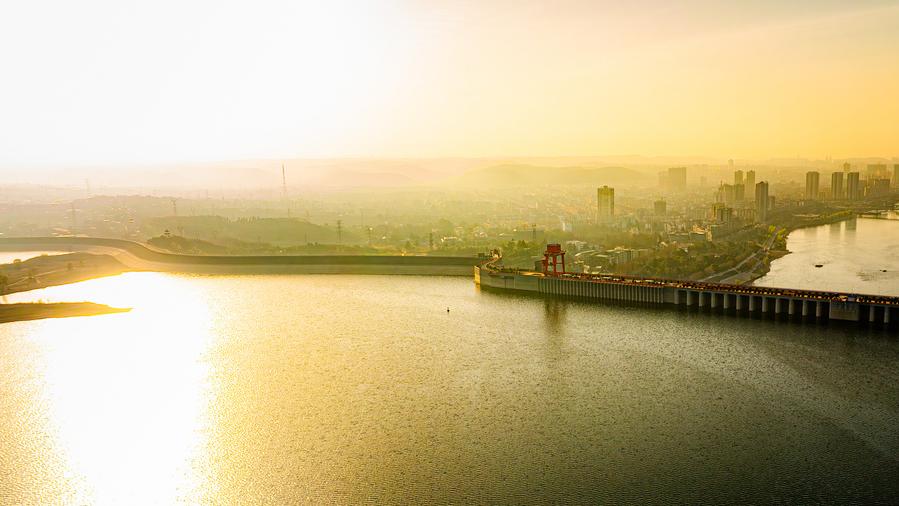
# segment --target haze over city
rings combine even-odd
[[[899,504],[899,104],[899,1],[510,1],[57,1],[14,2],[0,9],[0,492],[0,504]]]

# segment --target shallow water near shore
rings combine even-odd
[[[899,339],[879,331],[817,326],[482,292],[469,279],[444,277],[316,275],[198,276],[128,272],[119,276],[11,295],[9,301],[90,301],[134,309],[127,314],[0,324],[0,503],[355,503],[640,502],[890,502],[899,500]]]

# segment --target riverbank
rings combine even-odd
[[[108,314],[128,312],[130,308],[116,308],[105,305],[88,302],[75,302],[73,303],[28,303],[0,304],[0,324],[13,322],[53,318],[62,318]]]
[[[789,225],[780,227],[778,231],[778,236],[783,238],[785,249],[769,250],[766,257],[751,269],[720,281],[724,283],[747,285],[752,285],[755,281],[764,277],[770,272],[772,263],[792,253],[786,246],[789,235],[796,231],[840,223],[859,218],[860,213],[848,212],[838,212],[826,216],[810,217],[800,222],[794,222]]]
[[[789,254],[773,261],[766,275],[752,281],[755,286],[785,286],[804,289],[835,289],[851,293],[869,293],[894,296],[899,295],[899,261],[895,255],[899,244],[896,234],[899,229],[896,221],[868,218],[859,218],[815,227],[807,227],[791,231],[788,244]]]
[[[67,254],[38,256],[27,260],[0,265],[0,295],[25,291],[72,283],[121,274],[131,270],[111,256],[87,253],[69,253]]]
[[[776,233],[776,241],[759,253],[764,253],[750,268],[729,276],[719,277],[712,279],[707,279],[704,281],[715,281],[727,284],[744,285],[750,285],[770,272],[772,262],[790,254],[792,252],[786,248],[786,242],[790,234],[796,231],[855,219],[859,216],[852,212],[843,211],[823,216],[811,216],[805,217],[800,221],[793,221],[789,224],[778,226]],[[783,249],[772,249],[773,245],[783,243]]]
[[[0,238],[0,249],[61,249],[110,255],[130,270],[209,274],[359,274],[471,276],[472,268],[483,260],[483,256],[379,255],[192,255],[169,253],[151,248],[144,244],[118,239],[82,237],[23,237],[19,238]]]

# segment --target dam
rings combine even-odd
[[[543,261],[543,272],[503,267],[501,256],[495,255],[474,268],[474,279],[476,284],[487,289],[529,292],[549,297],[562,297],[656,306],[668,306],[708,312],[729,314],[740,317],[780,319],[799,322],[818,323],[837,321],[876,326],[896,330],[899,316],[899,297],[739,285],[606,274],[565,273],[563,259],[561,272],[553,255],[564,254],[557,245],[550,245]]]
[[[34,237],[30,238],[0,238],[0,249],[42,248],[110,254],[132,270],[218,274],[240,273],[371,274],[389,274],[470,276],[473,268],[475,283],[483,288],[504,291],[529,292],[549,297],[563,297],[651,306],[667,306],[753,318],[781,319],[799,322],[846,322],[895,330],[899,327],[899,297],[715,283],[622,275],[573,273],[565,271],[564,253],[558,244],[549,245],[543,260],[543,272],[503,267],[501,255],[461,256],[289,255],[227,256],[173,254],[156,250],[140,243],[118,239],[78,237]]]
[[[122,239],[108,238],[60,236],[56,237],[20,237],[0,238],[0,250],[47,249],[65,251],[79,251],[110,255],[130,269],[140,271],[173,272],[211,274],[251,274],[274,273],[320,274],[389,274],[470,276],[472,267],[485,260],[486,256],[387,255],[196,255],[172,253],[158,250],[142,243]]]

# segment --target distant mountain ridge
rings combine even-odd
[[[503,164],[470,170],[459,178],[457,182],[464,185],[508,186],[557,185],[611,185],[623,183],[631,183],[647,181],[651,179],[652,175],[624,167],[611,166],[607,167],[572,166],[562,166],[558,167],[521,164]]]

